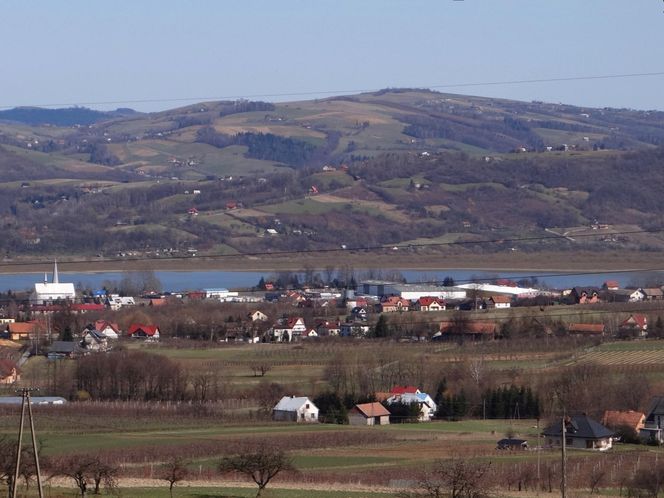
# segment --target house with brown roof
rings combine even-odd
[[[605,331],[605,324],[587,323],[569,323],[567,329],[568,333],[572,335],[587,335],[591,336],[596,335],[604,335]]]
[[[626,411],[606,410],[603,415],[601,423],[609,429],[616,430],[622,427],[628,427],[633,430],[634,430],[637,435],[645,426],[646,417],[644,413],[631,410]]]
[[[20,372],[15,362],[11,360],[7,359],[0,359],[0,385],[8,385],[13,384],[20,381]]]
[[[374,425],[386,425],[390,423],[389,421],[390,413],[381,403],[375,402],[370,403],[357,404],[348,412],[349,425],[356,425],[369,426]]]
[[[497,322],[476,320],[452,321],[447,320],[440,323],[439,330],[431,339],[437,341],[466,339],[475,340],[487,340],[494,339],[498,329]]]
[[[28,322],[15,322],[7,324],[7,332],[10,339],[14,341],[34,339],[40,332],[44,333],[41,323],[34,321],[30,321]]]
[[[643,300],[648,301],[660,300],[664,300],[664,293],[661,288],[640,288],[640,290],[643,295]]]
[[[380,306],[381,312],[387,313],[390,312],[401,312],[408,311],[410,306],[410,301],[407,300],[398,296],[390,296],[381,301]]]

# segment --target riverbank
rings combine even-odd
[[[406,249],[401,249],[386,254],[341,253],[337,254],[322,253],[290,254],[286,256],[228,256],[137,259],[73,259],[61,256],[57,257],[60,271],[71,272],[102,272],[171,271],[254,271],[258,272],[301,271],[307,269],[323,270],[330,267],[339,268],[387,269],[396,268],[423,271],[454,269],[461,270],[494,271],[607,272],[627,270],[636,271],[664,269],[664,254],[656,253],[612,252],[553,252],[523,253],[517,252],[494,254],[426,254]],[[54,257],[36,260],[26,258],[0,262],[0,273],[43,273],[52,271]]]

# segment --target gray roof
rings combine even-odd
[[[614,432],[608,429],[596,421],[584,415],[570,417],[566,423],[566,433],[568,437],[588,439],[600,439],[613,436]],[[542,434],[546,436],[560,436],[562,432],[561,423],[555,423],[544,430]]]
[[[664,415],[664,396],[656,396],[652,398],[649,409],[647,413],[646,421],[654,421],[654,417],[658,415]]]
[[[273,409],[281,411],[298,411],[304,404],[308,403],[315,407],[315,405],[310,401],[308,397],[300,397],[284,396],[277,404]]]

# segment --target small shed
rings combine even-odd
[[[361,425],[365,426],[378,425],[386,425],[390,423],[389,421],[390,413],[381,403],[374,402],[372,403],[356,404],[349,412],[348,417],[350,425]]]
[[[273,421],[283,421],[309,423],[318,422],[319,410],[313,402],[307,397],[284,396],[273,409],[272,415]]]
[[[502,450],[524,450],[528,449],[528,445],[527,440],[515,438],[505,438],[497,441],[497,449]]]

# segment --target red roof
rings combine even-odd
[[[621,324],[625,326],[635,325],[644,330],[647,326],[647,318],[645,315],[637,314],[633,314]]]
[[[568,333],[591,334],[603,334],[605,330],[605,324],[583,323],[572,323],[568,325]]]
[[[419,388],[418,388],[414,386],[394,386],[391,390],[392,395],[393,394],[415,394],[419,392]]]
[[[604,287],[606,287],[608,289],[618,289],[620,286],[619,282],[615,280],[606,280],[608,281],[604,282]]]
[[[102,311],[106,309],[103,304],[89,303],[79,303],[71,305],[71,311]]]
[[[427,307],[434,303],[436,303],[442,306],[445,304],[444,300],[440,299],[436,297],[426,296],[419,298],[418,302],[420,306],[427,306]]]
[[[495,303],[510,303],[511,301],[510,297],[501,295],[494,295],[489,298]]]
[[[96,331],[102,331],[109,327],[117,333],[119,333],[120,329],[118,324],[114,322],[109,322],[105,320],[97,320],[94,325]]]
[[[141,331],[145,336],[153,336],[159,331],[158,326],[154,325],[135,324],[131,324],[128,330],[127,335],[131,336],[135,334],[141,335]]]

